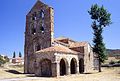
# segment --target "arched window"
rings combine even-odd
[[[77,66],[77,62],[75,58],[72,58],[70,65],[71,74],[75,74],[76,72]]]
[[[37,13],[35,11],[32,15],[32,20],[37,20]]]
[[[41,50],[41,45],[40,44],[35,42],[34,45],[33,50],[34,48],[34,52]]]
[[[47,59],[43,59],[40,63],[41,67],[40,65],[41,69],[40,68],[41,72],[40,70],[41,74],[41,76],[47,77],[52,76],[52,72],[51,63],[52,65],[51,60]]]
[[[44,18],[45,16],[43,8],[39,13],[40,25],[40,30],[43,34],[45,29],[44,28],[45,25],[44,24]]]
[[[65,75],[66,73],[66,65],[64,60],[62,59],[61,58],[60,65],[60,75]]]
[[[39,15],[40,19],[42,19],[43,20],[45,15],[44,12],[43,8],[39,13],[40,17]]]
[[[68,64],[67,60],[62,58],[60,61],[60,75],[63,76],[61,75],[66,75],[68,72],[68,66],[67,68]]]
[[[82,57],[79,61],[79,73],[83,73],[84,71],[84,61]]]

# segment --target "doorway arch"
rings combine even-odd
[[[47,59],[43,59],[40,63],[41,63],[41,76],[47,77],[52,76],[51,64],[51,60]]]
[[[75,74],[76,73],[77,63],[76,59],[74,58],[72,58],[70,65],[71,74]]]
[[[84,60],[81,58],[79,61],[79,73],[83,73],[84,71]]]
[[[65,59],[61,59],[60,62],[60,75],[66,75],[67,73],[67,61]]]

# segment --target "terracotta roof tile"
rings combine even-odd
[[[47,48],[41,50],[36,52],[36,53],[40,53],[43,52],[41,53],[46,52],[54,52],[65,53],[78,54],[78,52],[72,50],[64,46],[60,45],[59,46],[57,45],[55,46],[54,46]]]
[[[60,44],[64,46],[69,47],[69,44],[67,44],[57,40],[54,40],[54,42]]]
[[[70,44],[70,48],[76,47],[80,47],[85,46],[89,43],[85,41],[83,42],[78,42]]]
[[[53,39],[58,41],[63,40],[67,40],[75,42],[77,41],[71,40],[73,39],[66,37],[63,36]]]
[[[61,36],[62,37],[55,38],[55,40],[59,40],[68,39],[67,37]]]

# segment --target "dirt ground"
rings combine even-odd
[[[36,77],[33,75],[29,75],[23,74],[23,67],[22,69],[20,68],[14,69],[0,68],[0,81],[120,81],[120,67],[113,67],[111,68],[102,68],[103,71],[101,73],[97,72],[86,74],[79,74],[71,75],[56,77]]]

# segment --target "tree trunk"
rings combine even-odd
[[[99,72],[101,72],[101,67],[100,56],[99,59]]]

